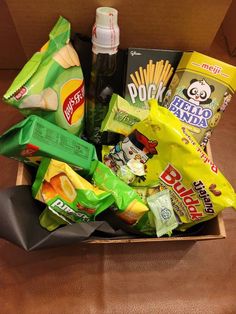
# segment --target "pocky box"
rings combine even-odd
[[[70,23],[61,16],[58,21],[50,33],[49,40],[39,51],[34,54],[21,71],[5,94],[4,99],[5,102],[16,107],[26,116],[33,114],[38,115],[50,121],[67,130],[71,133],[80,135],[83,128],[84,106],[85,99],[84,94],[84,82],[83,75],[78,56],[76,52],[70,43]]]
[[[182,57],[174,75],[164,99],[162,105],[166,107],[180,119],[185,127],[189,129],[195,138],[202,146],[206,145],[214,127],[218,124],[222,114],[229,103],[236,88],[236,67],[225,63],[197,52],[185,52]]]
[[[149,99],[154,98],[161,104],[168,85],[182,55],[183,52],[171,50],[152,49],[130,48],[128,50],[128,54],[125,89],[125,99],[132,105],[139,108],[149,109],[147,102]]]

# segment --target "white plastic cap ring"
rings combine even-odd
[[[116,9],[108,7],[99,7],[96,11],[96,18],[92,33],[93,53],[107,53],[112,54],[116,53],[119,45],[119,29],[117,21],[118,19],[118,12]]]

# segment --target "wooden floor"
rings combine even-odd
[[[0,240],[0,314],[49,314],[54,313],[61,314],[134,313],[184,313],[193,314],[202,313],[225,314],[236,313],[236,213],[231,209],[226,209],[223,215],[225,223],[227,236],[226,240],[216,240],[199,242],[157,243],[140,244],[94,245],[77,245],[61,248],[27,253],[4,240]],[[236,152],[236,97],[234,97],[213,135],[211,143],[214,161],[236,189],[236,168],[235,164]],[[15,185],[17,162],[0,156],[0,188]],[[1,133],[13,124],[22,119],[21,115],[11,107],[0,103],[0,129]],[[223,37],[219,33],[208,54],[227,62],[236,65],[236,58],[232,58],[228,55]],[[16,74],[16,71],[0,71],[0,94],[3,94]]]

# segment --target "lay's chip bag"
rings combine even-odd
[[[185,127],[181,123],[177,117],[166,108],[158,106],[156,100],[149,101],[150,107],[150,114],[145,120],[141,121],[134,125],[132,131],[124,140],[120,142],[104,156],[104,162],[115,172],[126,164],[136,177],[132,181],[131,185],[135,187],[140,186],[158,187],[159,190],[169,189],[170,193],[172,205],[175,212],[178,216],[181,223],[179,229],[183,231],[199,222],[208,220],[214,217],[222,210],[226,207],[232,207],[236,208],[236,198],[235,193],[231,185],[220,172],[216,165],[214,164]]]
[[[70,43],[70,32],[71,24],[61,16],[50,33],[48,42],[37,52],[29,60],[18,75],[4,96],[5,102],[16,107],[26,116],[33,114],[38,115],[63,128],[74,134],[80,135],[82,131],[83,127],[85,93],[84,88],[84,82],[83,75],[78,56],[76,52]]]

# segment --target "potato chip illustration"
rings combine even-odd
[[[74,187],[69,179],[64,173],[61,173],[51,178],[50,183],[54,190],[60,195],[67,201],[69,202],[73,202],[76,197],[76,192]]]
[[[45,107],[44,100],[41,94],[34,94],[25,98],[19,106],[20,109],[33,108],[43,108]]]
[[[46,202],[51,199],[55,197],[57,194],[57,193],[49,182],[45,181],[44,181],[42,185],[41,192],[42,199],[45,203]]]
[[[47,88],[43,90],[41,94],[42,94],[43,102],[45,111],[46,110],[50,110],[54,111],[57,110],[58,104],[58,100],[57,93],[51,88]]]

